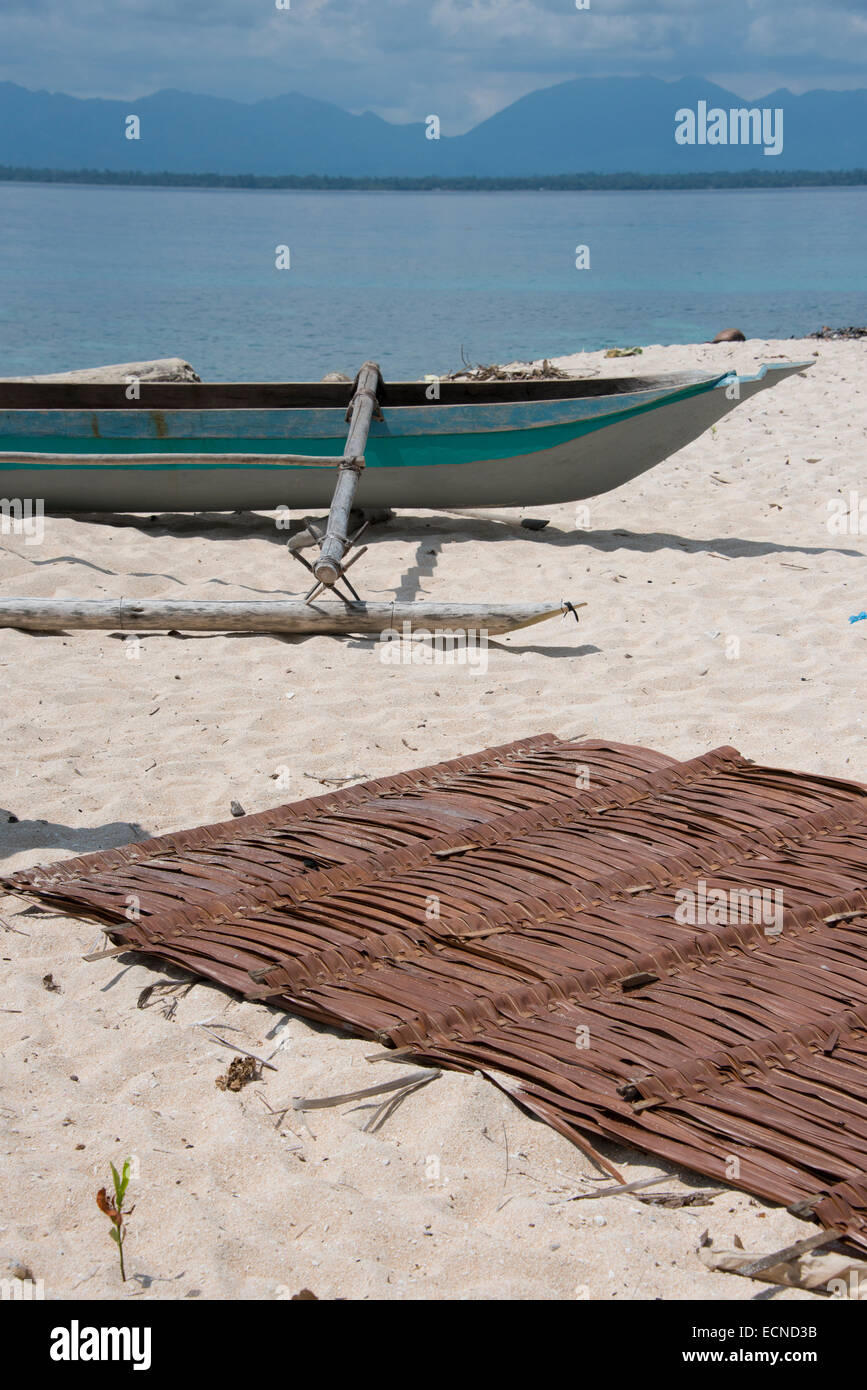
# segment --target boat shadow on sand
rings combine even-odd
[[[570,552],[570,562],[583,550],[607,555],[626,550],[643,555],[666,550],[690,554],[705,554],[728,560],[751,559],[774,555],[807,558],[833,552],[848,558],[864,558],[864,552],[831,544],[810,546],[727,536],[689,537],[672,532],[638,532],[620,528],[608,530],[562,529],[541,517],[523,518],[515,513],[448,512],[400,513],[369,527],[364,542],[371,550],[384,543],[399,542],[414,547],[415,554],[395,584],[382,589],[365,586],[365,597],[372,601],[410,603],[431,597],[425,586],[453,546],[521,540],[547,551]],[[266,540],[283,548],[306,527],[306,518],[298,518],[288,526],[278,527],[274,514],[251,511],[141,514],[67,513],[68,519],[110,527],[138,530],[146,537],[195,537],[213,540]],[[198,579],[199,584],[242,588],[254,595],[283,596],[304,593],[304,581],[295,589],[300,572],[287,558],[287,587],[260,588],[216,576]],[[589,645],[510,644],[493,640],[492,645],[500,651],[535,651],[548,657],[572,657],[595,654],[600,648]],[[218,635],[241,641],[255,640],[261,633],[174,633],[170,635],[189,641],[210,641]],[[69,554],[33,562],[37,566],[76,562],[110,575],[116,572]],[[307,640],[308,634],[272,633],[270,637],[291,645]],[[379,638],[355,635],[349,645],[364,647],[375,646]],[[161,575],[183,589],[187,585],[175,575]],[[129,577],[156,577],[150,572],[137,572]]]
[[[832,545],[807,546],[730,536],[692,537],[664,531],[640,532],[620,528],[595,530],[580,528],[564,530],[552,523],[534,530],[524,526],[518,513],[497,515],[466,512],[397,513],[389,521],[370,526],[363,540],[369,548],[391,541],[432,540],[439,535],[447,544],[505,542],[520,539],[537,546],[564,548],[588,548],[607,552],[624,549],[647,553],[671,548],[689,553],[710,552],[732,558],[755,558],[777,553],[808,556],[824,554],[832,550],[848,558],[864,558],[864,552]],[[250,511],[152,514],[55,512],[55,516],[96,525],[137,530],[148,536],[178,536],[215,540],[260,539],[283,547],[304,528],[304,519],[293,520],[290,528],[277,527],[274,514]]]

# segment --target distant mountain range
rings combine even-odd
[[[756,169],[832,171],[867,167],[867,91],[812,91],[799,96],[782,89],[750,103],[711,82],[692,77],[669,83],[653,78],[576,79],[525,96],[463,135],[448,135],[448,112],[441,112],[441,139],[427,139],[425,122],[394,125],[371,113],[353,115],[332,104],[294,93],[249,104],[168,89],[133,101],[82,99],[0,83],[0,164],[36,168],[188,173],[402,177],[509,177],[593,172],[682,173]],[[766,156],[761,143],[678,143],[675,138],[676,112],[686,109],[702,115],[700,103],[705,103],[705,126],[714,109],[764,108],[783,111],[782,151]],[[126,139],[127,117],[139,117],[140,139]]]

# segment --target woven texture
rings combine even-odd
[[[643,748],[542,736],[262,813],[13,875],[7,888],[113,925],[116,943],[163,957],[240,992],[346,1028],[447,1067],[482,1070],[529,1109],[584,1147],[588,1133],[630,1144],[756,1194],[812,1211],[826,1225],[867,1248],[867,787],[755,765],[727,747],[683,763]],[[134,900],[139,920],[125,920]]]

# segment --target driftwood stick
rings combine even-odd
[[[523,603],[347,602],[331,600],[308,603],[300,600],[231,602],[120,598],[101,600],[14,598],[0,600],[0,627],[37,631],[85,630],[134,631],[175,630],[209,632],[375,633],[393,629],[402,632],[404,623],[412,630],[464,633],[469,629],[490,634],[506,632],[532,625],[567,611],[564,603]]]
[[[333,586],[341,576],[343,559],[348,543],[349,518],[359,479],[365,464],[364,456],[371,421],[375,412],[379,410],[377,395],[381,381],[379,367],[375,362],[365,362],[358,375],[354,393],[347,414],[350,426],[330,508],[326,533],[319,556],[314,565],[314,573],[321,584]]]
[[[568,1202],[603,1198],[609,1196],[620,1196],[633,1193],[648,1187],[658,1185],[668,1180],[669,1175],[663,1174],[661,1175],[607,1188],[596,1188],[588,1192],[573,1194],[557,1201]]]
[[[317,1098],[297,1098],[292,1101],[292,1108],[297,1111],[309,1111],[314,1109],[329,1108],[353,1101],[368,1098],[419,1084],[425,1084],[439,1077],[442,1073],[437,1069],[428,1069],[406,1074],[373,1086],[346,1093]]]

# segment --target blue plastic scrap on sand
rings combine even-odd
[[[862,611],[861,613],[850,616],[848,620],[850,625],[863,620],[867,620],[867,611]]]

